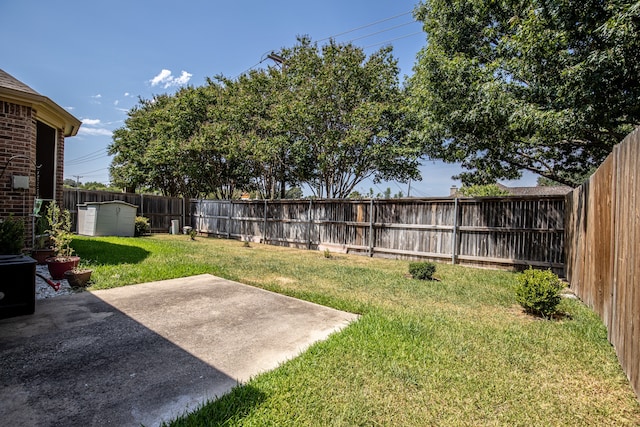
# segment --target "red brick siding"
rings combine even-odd
[[[0,174],[5,165],[7,166],[0,180],[0,218],[7,218],[10,214],[26,218],[27,231],[26,236],[26,247],[31,247],[31,219],[30,214],[33,210],[33,204],[35,197],[36,175],[34,163],[36,158],[37,113],[31,107],[15,104],[0,99]],[[64,135],[62,129],[57,129],[56,164],[56,200],[62,205],[63,193]],[[13,175],[29,176],[30,186],[29,190],[12,190]],[[22,155],[29,156],[29,159],[21,158],[14,159],[7,165],[9,159],[16,155]]]

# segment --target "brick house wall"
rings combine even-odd
[[[12,216],[24,218],[26,227],[25,247],[31,247],[34,200],[37,196],[36,186],[37,180],[36,163],[42,166],[40,170],[40,198],[47,199],[54,198],[61,206],[63,202],[64,152],[65,137],[75,136],[81,124],[79,120],[47,97],[42,95],[0,68],[0,220]],[[13,176],[28,177],[29,184],[27,189],[13,189]]]
[[[35,166],[37,129],[37,112],[31,107],[0,100],[0,174],[5,165],[7,166],[0,181],[0,220],[12,216],[25,218],[26,236],[25,247],[31,247],[32,224],[31,217],[36,196],[36,170]],[[56,129],[55,192],[55,199],[59,205],[63,205],[64,149],[64,133],[62,129]],[[15,175],[29,177],[29,189],[13,189],[12,180]],[[15,158],[7,164],[10,158],[17,155],[29,156],[29,159],[22,157]]]
[[[31,236],[31,223],[29,215],[33,209],[33,201],[35,197],[35,186],[31,184],[29,190],[12,190],[12,180],[14,175],[28,176],[31,183],[35,183],[36,176],[35,167],[30,159],[34,159],[36,151],[36,121],[31,107],[16,104],[0,100],[0,168],[7,166],[2,177],[0,181],[0,218],[5,218],[12,214],[17,217],[25,217],[25,222],[27,226],[27,236]],[[21,158],[15,158],[7,165],[7,161],[14,155],[28,155],[29,159]]]

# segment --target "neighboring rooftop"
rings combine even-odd
[[[556,186],[544,186],[522,187],[509,187],[498,183],[497,186],[502,190],[507,192],[512,196],[549,196],[566,195],[574,189],[570,187],[562,185]],[[459,188],[453,185],[450,189],[450,197],[460,197]]]
[[[513,195],[522,196],[533,196],[556,195],[565,195],[573,190],[571,187],[562,185],[558,186],[544,186],[522,187],[509,187],[498,183],[497,186]]]

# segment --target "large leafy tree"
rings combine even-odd
[[[166,95],[158,95],[149,100],[140,100],[139,105],[130,110],[124,126],[114,131],[113,140],[108,152],[114,156],[110,169],[111,179],[115,184],[128,189],[147,187],[159,190],[165,195],[195,197],[207,190],[203,187],[202,164],[207,161],[193,147],[193,138],[207,118],[207,112],[212,99],[211,91],[207,87],[197,88],[187,87],[172,96]]]
[[[248,72],[233,80],[219,76],[203,87],[182,89],[174,95],[155,96],[152,100],[141,100],[139,105],[130,111],[124,127],[115,131],[110,151],[114,158],[111,168],[112,181],[124,187],[150,187],[168,195],[201,196],[231,198],[243,191],[254,191],[268,198],[287,197],[287,189],[306,183],[320,197],[347,197],[356,185],[368,177],[377,180],[398,180],[419,179],[417,166],[421,149],[406,138],[411,117],[404,102],[404,94],[398,83],[398,68],[389,48],[385,48],[367,57],[359,47],[332,42],[320,48],[303,37],[296,46],[282,51],[283,67]]]
[[[170,103],[170,98],[164,94],[149,100],[140,99],[138,104],[128,112],[128,117],[125,121],[125,126],[114,131],[113,140],[108,149],[110,155],[114,155],[110,168],[111,182],[127,190],[132,191],[142,186],[153,185],[152,175],[154,171],[146,156],[156,138],[157,131],[156,126],[163,121],[163,110]]]
[[[284,198],[288,188],[299,183],[299,171],[300,163],[294,156],[296,145],[292,140],[287,117],[289,110],[287,93],[289,89],[282,73],[277,68],[273,67],[266,70],[254,70],[242,75],[236,80],[221,77],[217,78],[225,86],[225,105],[216,108],[214,112],[228,122],[226,136],[235,140],[234,145],[245,161],[245,170],[252,175],[249,183],[245,183],[244,190],[255,190],[264,198]]]
[[[418,168],[419,149],[407,142],[408,115],[403,106],[403,94],[398,81],[398,68],[389,48],[384,48],[367,57],[362,49],[350,44],[339,44],[333,41],[321,47],[302,37],[296,47],[282,51],[283,73],[288,86],[280,106],[280,123],[286,124],[289,140],[295,150],[294,156],[300,180],[308,184],[318,197],[346,198],[360,182],[370,177],[376,181],[393,179],[405,182],[409,179],[419,179]]]
[[[416,17],[424,23],[429,42],[419,55],[414,74],[408,83],[412,108],[419,116],[420,125],[412,135],[423,143],[430,157],[461,163],[469,171],[459,175],[465,184],[488,184],[500,178],[518,178],[522,170],[529,170],[559,183],[575,185],[580,183],[578,178],[601,163],[615,145],[640,122],[640,2],[625,0],[582,1],[570,0],[426,0],[416,8]]]

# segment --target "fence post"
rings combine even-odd
[[[313,201],[311,198],[309,201],[309,216],[307,224],[307,249],[310,250],[312,242],[311,241],[311,230],[313,223]]]
[[[267,201],[265,198],[264,203],[264,216],[263,225],[264,223],[263,241],[266,245],[267,241]]]
[[[183,229],[186,225],[187,227],[186,218],[186,199],[183,195],[182,200],[182,215]]]
[[[456,259],[458,254],[457,245],[458,223],[458,212],[459,208],[457,196],[454,201],[454,221],[452,233],[452,264],[456,264]]]
[[[373,258],[374,238],[374,207],[375,209],[374,200],[370,198],[370,204],[369,227],[369,256]]]
[[[231,237],[231,228],[232,208],[232,201],[230,198],[229,202],[228,211],[227,231],[227,239],[230,239]]]
[[[142,192],[140,195],[140,216],[143,216],[144,214],[144,198]]]

